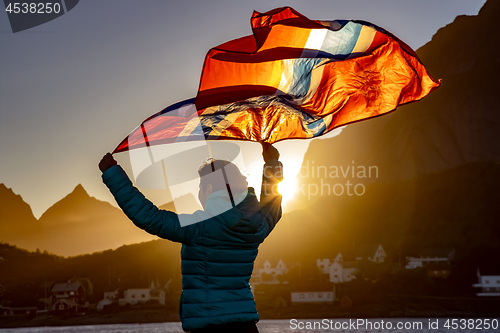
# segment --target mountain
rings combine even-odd
[[[72,192],[52,206],[40,217],[39,221],[44,228],[46,234],[45,245],[40,248],[59,255],[70,256],[116,248],[125,244],[136,243],[151,240],[157,238],[137,228],[124,214],[121,210],[114,207],[107,202],[101,201],[89,196],[82,186],[78,184]]]
[[[442,80],[442,86],[420,101],[403,106],[391,114],[347,126],[336,138],[312,140],[305,155],[298,183],[300,190],[291,204],[298,210],[285,214],[276,229],[260,248],[260,256],[264,257],[306,261],[314,261],[319,258],[334,258],[338,251],[352,251],[359,244],[381,242],[389,253],[416,254],[425,247],[450,246],[457,248],[457,256],[470,284],[477,266],[499,265],[489,254],[500,251],[496,237],[500,232],[498,224],[500,193],[500,114],[498,110],[498,92],[500,88],[500,55],[497,50],[500,43],[500,34],[489,33],[496,30],[496,20],[500,15],[500,1],[488,0],[476,16],[459,16],[450,24],[440,29],[427,44],[418,49],[417,53],[431,75]]]
[[[0,216],[0,233],[2,241],[33,251],[38,249],[63,256],[72,256],[117,248],[123,245],[149,241],[158,238],[136,227],[121,210],[108,203],[89,196],[81,184],[77,186],[72,192],[49,208],[38,220],[34,217],[28,204],[2,184],[0,188],[0,198],[2,205]],[[186,195],[176,199],[184,205],[200,208],[193,195]],[[174,203],[167,203],[159,208],[175,211]]]
[[[427,247],[455,247],[457,255],[455,264],[449,278],[442,283],[453,287],[450,296],[473,296],[472,284],[477,281],[477,267],[498,271],[498,261],[495,254],[500,252],[500,244],[497,240],[500,230],[497,220],[500,215],[500,193],[494,185],[500,183],[500,163],[476,162],[462,166],[408,180],[382,184],[378,183],[367,185],[365,196],[323,197],[307,209],[285,214],[271,234],[260,247],[255,267],[261,268],[265,260],[270,260],[274,266],[281,257],[292,268],[293,263],[300,262],[301,273],[305,278],[316,271],[316,259],[327,258],[333,259],[340,250],[344,256],[351,253],[357,245],[381,241],[392,262],[397,262],[399,256],[412,255]],[[176,309],[181,288],[180,275],[180,244],[164,240],[154,240],[137,244],[127,245],[111,250],[67,258],[63,258],[45,253],[24,251],[10,245],[0,243],[0,264],[7,274],[0,274],[0,284],[6,288],[0,300],[13,300],[17,305],[36,304],[40,291],[39,287],[45,281],[64,281],[76,277],[88,277],[94,285],[94,293],[89,297],[92,303],[101,299],[104,291],[130,288],[147,287],[152,280],[158,279],[163,286],[173,278],[169,304],[169,309]],[[404,273],[394,287],[413,293],[431,279],[413,279],[407,276],[414,271]],[[440,296],[440,291],[428,288],[423,292],[427,295]],[[390,277],[384,277],[381,285],[391,284]],[[373,284],[374,294],[381,284]],[[381,298],[374,301],[378,304],[384,302]],[[395,293],[392,288],[386,293]]]
[[[468,274],[467,279],[475,279],[476,267],[498,267],[498,260],[491,254],[500,252],[500,245],[497,238],[500,233],[500,227],[498,223],[500,195],[500,163],[484,162],[475,162],[436,173],[418,176],[412,179],[385,183],[374,183],[367,185],[364,196],[325,196],[312,203],[308,208],[285,214],[269,237],[259,248],[259,265],[266,259],[296,261],[315,263],[316,259],[327,258],[333,259],[340,250],[343,254],[352,253],[358,245],[370,243],[381,243],[391,259],[397,261],[396,254],[415,255],[427,247],[455,247],[457,254],[456,263]]]
[[[452,168],[475,161],[498,161],[500,157],[500,114],[498,110],[498,92],[500,88],[500,54],[497,49],[500,44],[500,34],[491,32],[496,30],[496,21],[500,14],[500,1],[488,0],[476,16],[459,16],[450,24],[438,30],[430,42],[415,51],[434,79],[442,79],[442,86],[420,101],[399,107],[395,112],[371,120],[349,125],[337,137],[312,141],[304,158],[303,168],[307,166],[345,167],[351,166],[362,167],[377,166],[379,177],[363,178],[349,176],[336,178],[328,177],[303,177],[300,183],[321,185],[321,178],[332,185],[350,180],[365,184],[373,182],[400,180]]]
[[[429,43],[420,48],[417,53],[432,75],[443,80],[442,86],[421,101],[400,107],[395,113],[347,126],[336,138],[313,140],[304,158],[303,167],[310,175],[299,179],[299,187],[305,185],[305,193],[297,195],[296,208],[310,206],[307,210],[298,210],[292,214],[285,214],[278,228],[264,244],[262,252],[271,255],[298,253],[312,257],[319,255],[331,256],[336,247],[344,247],[371,241],[382,241],[395,250],[416,251],[419,246],[431,240],[437,244],[445,242],[447,235],[434,230],[437,226],[459,238],[458,230],[474,236],[471,241],[494,234],[490,222],[495,219],[491,206],[495,206],[500,180],[494,177],[500,154],[500,116],[496,94],[499,89],[500,56],[496,50],[500,36],[488,31],[495,31],[495,20],[500,14],[500,2],[488,0],[477,16],[460,16],[452,23],[438,31]],[[0,221],[3,240],[15,239],[12,243],[30,249],[38,247],[60,255],[75,255],[113,248],[154,238],[133,225],[119,209],[89,196],[80,184],[74,191],[46,211],[38,222],[33,218],[26,203],[6,188],[1,186],[2,210],[7,212]],[[37,242],[27,242],[24,237],[31,233],[25,229],[33,230]],[[421,230],[431,230],[438,233],[430,237]],[[338,196],[334,193],[341,190],[345,192]],[[165,208],[173,210],[171,203]],[[418,232],[407,234],[410,229]]]
[[[82,186],[78,185],[71,193],[48,209],[40,218],[39,222],[44,226],[47,236],[47,245],[43,248],[58,255],[71,256],[116,248],[125,244],[140,243],[158,238],[136,227],[121,210],[104,201],[100,201],[88,195]],[[196,206],[194,196],[182,196],[179,200],[186,202],[192,202],[192,206]],[[170,203],[159,208],[175,211],[174,205]]]
[[[43,228],[39,222],[35,218],[29,205],[23,200],[21,196],[14,193],[12,189],[8,188],[3,184],[0,184],[0,240],[3,242],[7,242],[17,244],[21,247],[33,250],[37,248],[32,246],[33,241],[36,241],[39,237],[43,238]]]

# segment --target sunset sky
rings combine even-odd
[[[112,197],[101,181],[97,163],[106,152],[113,150],[120,141],[144,119],[170,104],[195,96],[204,57],[209,48],[232,39],[251,34],[250,19],[253,10],[264,12],[276,7],[288,5],[312,19],[357,19],[371,22],[388,30],[416,49],[429,41],[438,29],[452,22],[457,15],[476,15],[485,0],[396,0],[254,1],[242,2],[232,1],[92,0],[82,0],[73,10],[59,18],[35,28],[13,34],[5,12],[0,15],[0,181],[29,203],[37,218],[49,207],[73,190],[80,182],[90,195],[102,200],[112,201]],[[277,143],[286,167],[288,161],[290,173],[298,168],[309,141]],[[242,144],[245,166],[250,172],[261,165],[260,145],[252,143]],[[166,202],[157,196],[155,202],[160,204]]]

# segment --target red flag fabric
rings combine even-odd
[[[218,140],[225,139],[276,142],[287,139],[300,139],[317,137],[341,126],[391,112],[399,105],[418,100],[424,97],[440,85],[427,72],[415,53],[410,47],[390,33],[379,27],[364,21],[342,20],[326,21],[310,20],[288,6],[264,13],[254,12],[251,19],[252,35],[233,40],[213,48],[206,54],[197,97],[174,104],[148,118],[115,148],[114,153],[159,144],[197,140]]]

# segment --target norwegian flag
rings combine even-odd
[[[233,40],[213,48],[206,55],[197,96],[170,106],[146,119],[126,138],[119,144],[114,153],[150,146],[168,143],[198,140],[243,140],[273,143],[287,139],[301,139],[317,137],[341,126],[385,114],[394,110],[400,105],[421,99],[440,85],[427,72],[415,53],[410,47],[390,33],[379,27],[364,21],[344,20],[325,21],[311,20],[289,7],[283,7],[264,13],[254,12],[251,19],[252,35]]]

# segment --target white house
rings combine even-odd
[[[355,274],[357,270],[357,262],[344,262],[342,254],[339,252],[332,263],[329,259],[317,259],[317,265],[320,270],[325,274],[330,274],[330,282],[337,283],[342,283],[351,281],[355,278]]]
[[[359,247],[356,252],[356,260],[368,260],[377,263],[384,263],[387,256],[381,244],[377,243],[372,243],[370,244],[364,244]]]
[[[139,302],[143,303],[150,300],[151,299],[150,294],[150,289],[148,288],[136,288],[134,289],[128,289],[124,291],[124,297],[119,299],[119,305],[122,306],[129,304],[134,305],[139,303]]]
[[[114,290],[116,291],[110,291],[104,292],[104,298],[98,301],[97,305],[96,307],[98,311],[101,311],[105,308],[103,307],[111,304],[117,299],[119,294],[118,290]]]
[[[320,292],[291,292],[291,302],[294,303],[333,303],[334,299],[334,291],[322,291]]]
[[[437,265],[449,265],[454,258],[455,254],[455,248],[427,248],[422,251],[418,257],[406,257],[408,264],[404,267],[407,269],[414,269],[418,267],[424,267],[430,264]]]
[[[335,299],[335,285],[329,282],[321,281],[315,281],[317,282],[312,284],[308,282],[294,284],[291,289],[290,298],[292,304],[311,303],[332,303]]]
[[[357,270],[357,262],[342,262],[334,261],[329,268],[330,282],[337,283],[343,283],[348,282],[356,278],[355,274]]]
[[[331,264],[330,259],[317,259],[317,265],[319,269],[320,269],[323,274],[328,274],[329,272],[329,268]]]
[[[150,294],[151,300],[155,300],[159,302],[160,304],[165,305],[165,291],[162,289],[152,289],[151,291],[150,289]]]
[[[156,280],[151,282],[150,287],[150,299],[159,303],[163,305],[165,304],[165,300],[166,290],[168,290],[171,282],[171,278],[163,288],[157,278]]]
[[[164,306],[165,302],[165,289],[161,288],[159,282],[157,281],[155,282],[151,282],[150,288],[136,288],[128,289],[124,291],[124,297],[119,300],[119,305],[122,306],[129,304],[134,305],[140,303],[144,303],[151,300],[155,300]]]
[[[412,269],[419,268],[423,267],[423,265],[422,261],[415,257],[408,257],[406,258],[408,262],[406,266],[404,267],[407,269]]]
[[[277,276],[282,275],[288,273],[288,268],[281,258],[279,260],[275,267],[272,267],[271,261],[267,260],[263,263],[263,268],[258,269],[258,271],[254,271],[252,278],[252,285],[257,285],[262,283],[265,284],[279,284],[280,282]],[[266,275],[264,278],[264,274]]]
[[[106,299],[113,300],[117,298],[119,293],[118,294],[118,290],[113,290],[115,291],[110,291],[104,292],[104,299]]]
[[[282,259],[279,259],[278,263],[277,263],[276,267],[272,268],[272,266],[269,260],[264,261],[264,268],[259,269],[259,274],[266,273],[266,274],[275,275],[281,275],[285,274],[289,271],[288,270],[285,264]]]
[[[330,282],[336,283],[343,282],[343,278],[342,280],[343,275],[342,273],[343,267],[341,263],[337,262],[333,262],[330,266],[329,268]]]
[[[500,296],[500,275],[481,275],[478,268],[477,274],[478,278],[478,283],[473,285],[473,287],[481,288],[481,292],[480,292],[475,295],[479,296],[496,296],[496,297]]]

